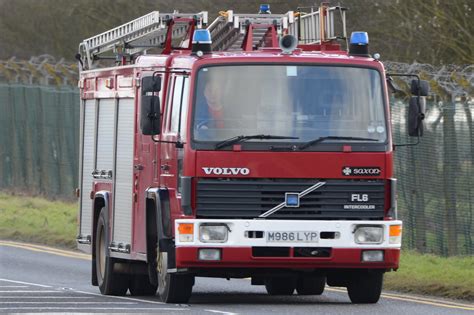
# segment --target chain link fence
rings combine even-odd
[[[67,62],[63,59],[57,60],[52,56],[45,54],[38,56],[32,57],[28,60],[19,60],[14,57],[4,61],[0,60],[0,82],[34,85],[77,86],[78,72],[78,68],[76,64]]]
[[[18,60],[14,57],[4,61],[0,61],[0,189],[4,190],[17,191],[54,198],[72,199],[74,190],[78,182],[79,116],[79,92],[76,87],[78,74],[76,65],[66,62],[62,59],[57,61],[51,55],[42,55],[25,60]]]
[[[418,64],[386,63],[387,71],[395,73],[406,73],[419,74],[421,78],[429,81],[432,92],[427,101],[424,135],[419,146],[399,146],[395,148],[395,173],[399,181],[399,192],[398,196],[399,214],[404,223],[404,246],[422,252],[434,253],[440,255],[472,255],[474,250],[473,240],[474,224],[473,216],[474,194],[474,127],[473,123],[474,101],[474,66],[445,66],[437,68],[430,65]],[[393,135],[395,144],[403,144],[417,141],[407,136],[406,129],[407,106],[409,99],[409,93],[399,93],[391,98]],[[403,90],[409,91],[408,81],[398,81]]]
[[[404,222],[404,247],[440,255],[472,255],[474,250],[473,240],[474,222],[473,218],[474,192],[474,129],[473,122],[474,100],[474,66],[454,66],[434,67],[429,65],[386,62],[387,72],[417,74],[430,82],[432,93],[427,99],[427,107],[424,136],[418,146],[395,146],[395,173],[398,180],[398,194],[399,216]],[[32,58],[28,61],[20,61],[13,58],[7,61],[0,61],[0,190],[19,190],[54,198],[72,198],[72,193],[78,182],[79,94],[77,87],[77,66],[45,55]],[[408,82],[396,77],[397,83],[406,92],[391,95],[391,106],[394,142],[399,145],[417,141],[407,136],[406,127],[407,106],[409,98]]]

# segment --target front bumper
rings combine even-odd
[[[208,267],[239,268],[371,268],[394,269],[398,268],[401,243],[390,243],[390,225],[401,225],[402,221],[309,221],[287,220],[230,220],[184,219],[175,221],[176,241],[176,268]],[[228,225],[229,229],[227,242],[219,243],[201,242],[199,238],[199,226],[204,223],[209,224],[223,223]],[[383,240],[378,244],[357,244],[354,239],[354,232],[357,225],[381,226],[383,230]],[[288,241],[275,242],[267,240],[267,234],[282,231],[303,232],[316,232],[319,237],[315,240],[310,242]],[[284,257],[263,257],[255,255],[254,248],[288,248],[288,254]],[[198,258],[199,249],[207,249],[210,248],[218,248],[222,251],[220,261],[203,261]],[[303,257],[295,255],[295,248],[305,248],[324,249],[328,250],[328,255],[324,257]],[[194,227],[192,241],[180,241],[178,225],[182,223],[193,223]],[[383,250],[383,261],[373,262],[362,262],[362,253],[366,250]],[[330,238],[321,238],[322,235],[330,235]]]

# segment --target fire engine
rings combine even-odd
[[[323,4],[310,12],[291,11],[284,14],[271,14],[267,5],[262,5],[259,14],[239,14],[231,10],[223,12],[209,25],[207,12],[189,13],[161,13],[156,11],[83,41],[76,57],[80,64],[80,180],[77,194],[80,201],[78,248],[92,255],[91,281],[104,295],[158,295],[166,303],[181,303],[190,300],[195,277],[248,278],[251,285],[264,285],[269,295],[320,295],[327,285],[346,287],[352,303],[376,303],[381,293],[384,273],[399,269],[402,222],[397,219],[396,190],[393,168],[393,143],[391,137],[389,93],[394,86],[390,75],[386,73],[378,55],[369,55],[367,32],[353,32],[349,40],[346,35],[346,8]],[[419,137],[422,133],[423,101],[428,92],[427,83],[414,76],[407,124],[411,135]]]

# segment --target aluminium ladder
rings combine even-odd
[[[211,34],[212,42],[211,47],[213,51],[219,51],[238,50],[245,49],[245,44],[244,42],[249,35],[248,32],[251,31],[251,43],[252,49],[263,47],[267,47],[265,41],[269,28],[274,27],[277,35],[281,36],[286,32],[288,28],[294,21],[294,16],[292,10],[285,14],[236,14],[231,10],[224,12],[220,12],[220,15],[207,28]]]
[[[291,24],[288,29],[288,34],[295,36],[298,40],[299,44],[321,44],[339,39],[347,39],[346,26],[346,8],[338,6],[330,7],[326,4],[323,3],[318,10],[310,13],[300,13],[295,18],[295,23]],[[340,26],[339,34],[338,35],[337,28],[338,22]]]
[[[208,23],[208,13],[204,11],[197,13],[180,13],[176,11],[173,13],[159,13],[159,11],[154,11],[150,13],[105,32],[84,40],[79,46],[79,52],[86,63],[88,69],[92,69],[94,61],[103,53],[112,51],[116,53],[122,54],[132,55],[140,53],[145,53],[148,48],[159,47],[165,43],[167,39],[168,28],[172,24],[171,39],[180,38],[188,32],[189,22],[193,18],[197,28],[202,28]]]
[[[324,3],[317,10],[310,13],[296,13],[290,11],[285,14],[237,14],[230,10],[223,12],[208,26],[213,42],[211,46],[212,50],[216,51],[239,50],[246,50],[246,41],[249,31],[252,39],[251,50],[263,47],[268,47],[265,41],[268,34],[268,27],[275,26],[278,37],[288,34],[295,36],[298,40],[298,44],[321,44],[331,42],[340,39],[346,39],[346,8],[338,6],[330,7]],[[336,25],[340,25],[339,29]]]

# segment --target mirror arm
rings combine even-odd
[[[176,148],[182,148],[184,147],[184,143],[180,141],[168,141],[155,139],[155,136],[150,137],[152,138],[153,143],[162,143],[175,144],[176,146]]]
[[[395,73],[386,73],[386,78],[389,79],[393,76],[406,77],[416,77],[416,78],[418,81],[418,85],[420,86],[421,79],[420,79],[419,75],[415,74],[411,74]],[[422,89],[418,88],[418,93],[417,93],[418,98],[421,97],[421,90]]]
[[[413,146],[415,146],[419,144],[420,142],[420,137],[418,134],[417,139],[417,141],[413,143],[397,144],[393,144],[393,149],[394,151],[396,147]]]

